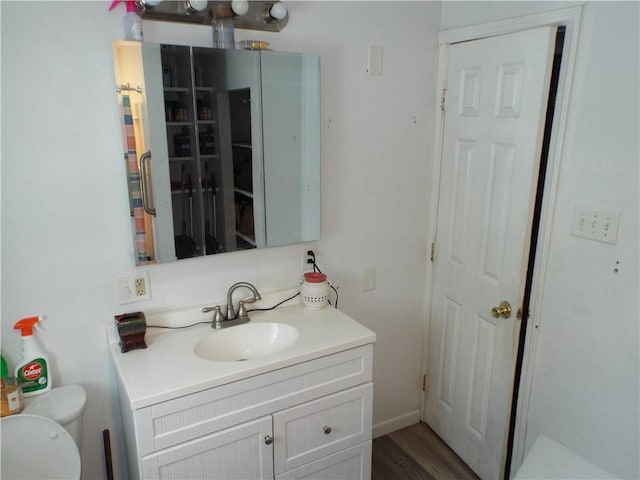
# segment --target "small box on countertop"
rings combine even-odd
[[[115,316],[114,318],[120,339],[119,343],[122,354],[133,349],[148,348],[145,342],[146,326],[146,320],[143,312],[134,312]]]

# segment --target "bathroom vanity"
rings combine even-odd
[[[298,304],[266,312],[253,312],[249,324],[214,331],[207,324],[171,332],[152,328],[147,331],[147,349],[121,353],[116,339],[112,340],[110,347],[118,379],[130,478],[192,479],[285,479],[320,478],[365,479],[370,477],[372,413],[372,350],[376,334],[334,308],[310,311]],[[228,343],[241,342],[244,332],[249,340],[252,330],[265,334],[258,326],[272,328],[271,338],[263,338],[268,349],[252,356],[250,348],[246,357],[222,361],[206,359],[196,354],[194,348],[200,341],[235,330]],[[190,313],[178,311],[146,316],[149,325],[167,321],[167,315],[203,321],[206,317],[196,309]],[[289,332],[296,331],[295,339],[272,353],[267,346],[282,331]]]

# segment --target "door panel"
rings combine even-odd
[[[425,415],[427,422],[481,478],[498,478],[502,473],[515,359],[516,316],[493,318],[490,310],[506,299],[516,311],[521,300],[528,257],[529,237],[555,38],[555,27],[544,27],[531,30],[451,45],[449,49],[447,77],[447,103],[445,112],[435,261],[428,362],[429,387],[426,396]]]

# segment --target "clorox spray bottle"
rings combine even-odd
[[[43,320],[43,316],[34,316],[19,320],[13,328],[21,330],[23,344],[22,357],[15,370],[15,375],[22,387],[24,397],[28,397],[49,391],[52,385],[49,369],[49,360],[47,356],[40,346],[34,335],[34,329],[37,323]]]

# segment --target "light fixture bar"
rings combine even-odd
[[[231,1],[208,0],[206,7],[199,11],[189,8],[188,1],[163,1],[155,5],[150,5],[155,2],[136,0],[138,14],[146,20],[171,21],[207,25],[211,25],[213,18],[212,10],[218,6],[231,6]],[[252,1],[247,2],[249,7],[247,12],[242,15],[234,15],[234,28],[259,30],[277,32],[286,26],[288,22],[289,16],[286,12],[284,18],[280,19],[273,18],[269,13],[274,4],[280,3],[276,1]]]

